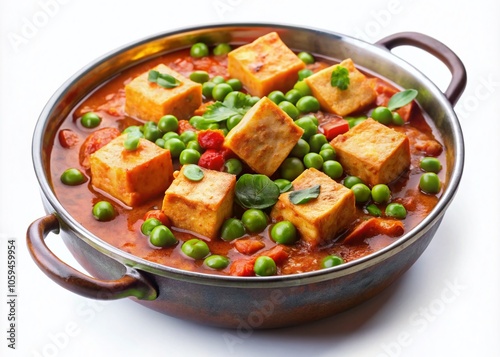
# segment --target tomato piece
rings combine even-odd
[[[115,128],[111,127],[107,127],[98,130],[90,134],[83,143],[80,149],[79,157],[80,163],[83,167],[88,168],[90,167],[89,156],[96,151],[102,147],[121,134],[119,130]]]
[[[269,250],[259,255],[264,255],[269,257],[273,259],[277,265],[282,263],[287,259],[289,255],[288,250],[285,246],[281,245],[276,245],[276,246]]]
[[[343,241],[347,244],[355,244],[359,243],[365,239],[365,238],[369,238],[379,234],[383,234],[392,237],[396,237],[402,235],[404,232],[404,225],[401,221],[397,220],[391,220],[380,218],[371,218],[365,221],[364,221],[357,226]]]
[[[198,141],[200,145],[203,149],[207,149],[220,150],[224,142],[224,136],[222,131],[218,130],[203,130],[198,133]]]
[[[329,141],[336,137],[337,136],[346,132],[349,130],[349,126],[348,121],[342,118],[332,118],[332,119],[320,125],[320,129],[324,132],[323,133]]]
[[[214,150],[213,149],[209,149],[202,154],[198,162],[198,166],[217,171],[222,171],[225,161],[223,152]]]
[[[239,239],[234,242],[234,244],[236,249],[241,253],[247,255],[251,255],[255,253],[261,249],[265,247],[265,245],[262,241],[253,239]]]
[[[70,148],[76,145],[79,141],[78,135],[76,133],[69,129],[64,129],[59,131],[58,136],[60,144],[65,148]]]
[[[178,133],[179,135],[186,131],[191,131],[196,132],[197,130],[190,124],[188,120],[179,120],[178,123]]]
[[[237,276],[253,276],[255,275],[254,270],[254,263],[256,258],[253,258],[249,259],[243,259],[237,260],[232,263],[230,267],[230,275]]]
[[[143,220],[145,221],[150,218],[155,218],[159,220],[162,224],[168,227],[172,226],[171,225],[170,219],[160,210],[151,210],[145,213]]]

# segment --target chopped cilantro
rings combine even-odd
[[[332,71],[331,78],[331,85],[340,89],[341,90],[346,90],[348,87],[350,83],[349,73],[348,69],[342,66],[336,66],[336,68]]]
[[[204,123],[209,124],[224,121],[235,115],[243,115],[251,108],[253,103],[250,96],[238,91],[235,91],[228,94],[225,98],[223,102],[217,101],[212,104],[208,106],[207,111],[203,115]]]

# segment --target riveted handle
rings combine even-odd
[[[465,67],[460,59],[454,52],[441,42],[425,34],[414,32],[401,32],[386,37],[376,42],[377,45],[382,46],[389,50],[399,46],[407,45],[416,47],[425,51],[431,54],[443,62],[447,66],[451,73],[452,77],[449,85],[444,94],[452,105],[455,105],[465,88],[467,80],[467,76]]]
[[[80,272],[59,259],[48,247],[45,242],[47,235],[52,232],[58,233],[60,229],[59,220],[55,215],[48,215],[34,221],[29,227],[27,233],[27,243],[28,249],[34,261],[43,272],[54,281],[63,287],[77,294],[90,298],[104,300],[111,300],[129,297],[134,297],[144,300],[155,300],[158,294],[155,287],[138,271],[126,266],[126,273],[120,278],[116,280],[103,280],[94,278]]]

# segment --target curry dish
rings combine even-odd
[[[77,221],[98,237],[122,250],[147,260],[180,269],[220,275],[253,276],[286,275],[328,268],[363,257],[387,246],[417,225],[435,206],[443,189],[446,171],[445,148],[438,132],[415,100],[418,93],[410,88],[401,88],[358,66],[350,59],[331,59],[287,47],[276,32],[272,32],[245,45],[196,43],[190,48],[166,54],[135,66],[117,75],[86,96],[64,121],[54,139],[50,158],[52,186],[60,202]]]

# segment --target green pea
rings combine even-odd
[[[352,188],[355,184],[362,183],[364,182],[358,177],[356,176],[346,176],[343,183],[345,187],[350,188]]]
[[[141,226],[141,231],[144,235],[148,236],[150,235],[152,230],[156,227],[162,225],[162,222],[156,218],[149,218],[143,222]]]
[[[197,164],[201,156],[200,152],[196,150],[192,149],[187,149],[182,150],[179,156],[179,161],[181,165],[192,164]]]
[[[163,133],[172,132],[176,132],[178,129],[178,119],[173,115],[166,115],[162,117],[161,117],[157,125],[159,130],[163,132]]]
[[[179,135],[180,140],[184,142],[186,144],[191,141],[197,140],[197,133],[191,130],[187,130],[185,131]]]
[[[320,152],[324,150],[330,150],[334,151],[334,155],[336,156],[335,148],[329,143],[327,143],[323,145],[322,146],[320,150]]]
[[[242,172],[243,168],[241,161],[235,158],[231,158],[227,160],[226,160],[224,164],[224,167],[226,172],[234,175],[238,175]]]
[[[192,45],[190,49],[190,55],[195,58],[199,58],[204,57],[209,55],[209,51],[208,46],[204,43],[199,42]]]
[[[298,77],[299,81],[303,80],[303,79],[308,77],[312,75],[313,73],[313,71],[307,68],[303,69],[298,71]]]
[[[241,220],[243,224],[248,231],[252,233],[258,233],[263,231],[266,227],[268,223],[268,218],[266,214],[262,210],[256,209],[247,209],[243,214]]]
[[[267,256],[260,256],[255,260],[254,267],[254,271],[257,276],[271,276],[276,274],[277,272],[277,268],[276,264],[272,258]]]
[[[358,183],[351,187],[351,189],[355,195],[355,199],[357,203],[364,203],[368,201],[370,199],[371,195],[371,191],[368,186],[362,183]]]
[[[396,125],[397,125],[401,126],[405,124],[405,122],[404,120],[399,113],[395,112],[393,112],[392,118],[392,122]]]
[[[293,119],[295,119],[298,117],[299,113],[298,109],[296,108],[294,104],[286,100],[279,103],[278,106]]]
[[[221,270],[225,268],[229,265],[230,262],[228,258],[224,256],[220,255],[211,255],[204,259],[204,265],[210,268],[217,270]]]
[[[340,257],[336,255],[329,255],[324,258],[323,258],[321,262],[321,266],[323,269],[328,268],[329,268],[340,265],[344,263],[344,260]]]
[[[379,203],[385,203],[389,202],[391,196],[391,192],[388,186],[384,184],[378,184],[374,186],[373,185],[371,192],[371,196],[374,202]]]
[[[319,152],[324,144],[328,143],[328,141],[325,135],[320,133],[317,133],[310,137],[308,141],[311,149],[311,152],[314,152],[319,153]]]
[[[113,219],[115,217],[116,213],[114,208],[112,204],[106,201],[99,201],[93,206],[92,213],[95,219],[99,221],[109,221]]]
[[[205,98],[210,99],[212,98],[212,94],[213,90],[216,85],[217,84],[212,81],[207,81],[202,84],[202,93]]]
[[[225,55],[229,53],[232,49],[230,45],[226,43],[221,43],[217,45],[216,45],[213,50],[213,54],[217,56]]]
[[[425,171],[427,172],[431,172],[438,173],[442,168],[441,162],[436,158],[434,157],[424,157],[420,162],[420,168]]]
[[[314,168],[318,170],[321,170],[324,162],[323,157],[317,153],[312,152],[307,154],[306,154],[303,159],[304,164],[306,168]]]
[[[304,51],[297,54],[297,55],[300,60],[306,64],[313,64],[315,61],[315,59],[313,55],[307,52]]]
[[[371,114],[371,117],[375,120],[385,125],[391,124],[393,119],[393,116],[391,111],[386,107],[381,106],[374,109],[373,110]]]
[[[196,82],[201,84],[209,81],[209,76],[208,72],[202,70],[199,70],[192,72],[189,77],[192,81]]]
[[[288,192],[292,187],[292,183],[288,180],[284,179],[279,178],[281,179],[278,179],[274,180],[274,183],[279,187],[280,191],[280,193]]]
[[[389,204],[388,204],[385,211],[385,215],[389,217],[395,217],[393,218],[403,219],[407,216],[407,212],[405,208],[402,204],[396,203],[391,203]]]
[[[201,147],[201,146],[197,140],[190,140],[186,145],[186,149],[192,149],[197,151],[202,154],[203,150]]]
[[[255,105],[261,98],[257,96],[251,96],[248,100],[248,105],[251,106]]]
[[[298,238],[296,227],[289,221],[281,221],[273,225],[270,235],[272,240],[279,244],[289,245],[295,243]]]
[[[299,91],[299,92],[301,95],[302,96],[307,96],[312,94],[312,92],[311,90],[305,81],[297,81],[294,85],[293,89]]]
[[[319,102],[314,96],[307,95],[302,97],[301,97],[296,104],[297,109],[302,113],[316,112],[320,109],[320,105]]]
[[[307,154],[309,153],[310,149],[309,143],[305,140],[301,138],[298,141],[290,153],[290,157],[291,156],[299,158],[302,158]]]
[[[228,130],[232,130],[242,119],[244,117],[240,114],[236,114],[234,115],[233,115],[227,119],[226,124]]]
[[[365,116],[361,116],[359,117],[345,117],[345,118],[349,125],[349,128],[352,128],[357,125],[363,121],[367,119],[367,117]]]
[[[223,101],[226,96],[233,91],[233,89],[229,84],[225,83],[220,83],[215,86],[212,92],[212,96],[214,99],[219,101]]]
[[[149,237],[149,241],[153,246],[158,247],[163,247],[172,246],[178,243],[178,241],[170,229],[164,225],[159,225],[154,227],[150,233]]]
[[[294,157],[287,157],[280,166],[280,174],[281,178],[283,178],[287,180],[292,181],[300,175],[305,169],[303,162],[301,159]]]
[[[165,140],[162,138],[158,138],[155,142],[156,145],[162,148],[164,148],[165,144]]]
[[[218,76],[213,77],[211,81],[216,84],[218,84],[225,83],[226,81],[224,77],[220,75],[216,75]]]
[[[366,206],[366,211],[371,215],[376,217],[380,217],[382,213],[380,209],[374,204],[370,204]]]
[[[318,126],[314,122],[312,118],[308,116],[305,116],[295,120],[295,124],[302,128],[304,131],[303,136],[302,134],[302,139],[307,140],[312,136],[316,134],[317,134]]]
[[[80,120],[82,125],[86,128],[94,128],[98,126],[101,122],[101,117],[97,114],[93,112],[87,112],[82,116]]]
[[[179,138],[172,138],[167,140],[166,139],[164,148],[170,151],[171,156],[174,158],[178,158],[183,150],[186,148],[184,142]]]
[[[285,95],[285,100],[295,105],[302,96],[300,92],[296,89],[290,89]]]
[[[79,185],[87,181],[87,179],[83,173],[79,170],[75,168],[70,168],[65,170],[62,174],[60,178],[61,182],[65,184],[65,185],[74,186]]]
[[[144,138],[152,142],[154,142],[163,135],[159,128],[158,128],[156,124],[153,123],[153,124],[145,126],[144,129]]]
[[[324,149],[322,148],[326,145],[328,145],[329,147],[329,144],[324,144],[320,149],[319,155],[320,155],[323,157],[324,161],[333,160],[336,158],[336,154],[332,147],[330,146],[330,148]]]
[[[205,258],[209,253],[210,255],[210,250],[206,242],[202,240],[197,238],[193,238],[183,243],[181,247],[182,252],[187,256],[196,260]]]
[[[419,184],[419,188],[424,192],[430,194],[435,194],[439,192],[441,188],[441,183],[437,174],[433,172],[425,172],[420,178]]]
[[[283,101],[286,100],[285,96],[282,91],[276,90],[271,92],[267,95],[268,98],[276,104],[278,104]]]
[[[138,148],[141,136],[134,132],[130,132],[125,139],[123,144],[125,149],[128,151],[134,151]]]
[[[238,91],[242,90],[243,86],[241,81],[239,79],[233,78],[231,78],[226,81],[227,85],[228,84],[232,87],[233,91]]]
[[[322,171],[331,178],[335,180],[339,178],[343,175],[343,168],[341,164],[337,161],[333,160],[327,160],[323,162]]]
[[[221,238],[226,241],[231,241],[237,238],[242,237],[245,233],[245,227],[242,222],[242,221],[236,218],[230,218],[226,220],[225,220],[221,228]]]
[[[178,133],[174,132],[168,132],[164,134],[162,138],[166,141],[172,138],[175,138],[180,139],[180,137]]]
[[[300,118],[307,118],[311,119],[316,126],[319,126],[319,121],[316,116],[312,114],[307,114],[309,115],[306,115]]]
[[[141,127],[136,125],[132,125],[124,129],[122,133],[132,133],[136,134],[140,136],[143,136],[141,129]]]

